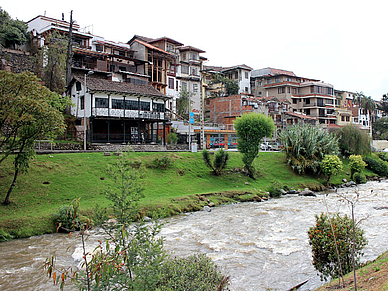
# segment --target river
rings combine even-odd
[[[176,255],[185,256],[195,253],[205,253],[215,261],[226,275],[230,275],[231,284],[230,289],[234,291],[286,290],[306,280],[311,279],[300,290],[312,290],[322,284],[311,262],[311,251],[308,244],[307,229],[315,224],[314,215],[326,211],[325,199],[330,212],[338,212],[351,215],[349,204],[340,200],[338,194],[353,196],[357,191],[360,198],[355,208],[356,220],[363,219],[361,225],[369,242],[365,250],[363,261],[372,260],[388,249],[388,234],[387,230],[388,213],[388,181],[382,182],[372,182],[353,188],[338,189],[337,193],[332,192],[327,195],[321,193],[316,197],[305,197],[294,195],[289,195],[259,203],[245,203],[216,207],[210,212],[197,212],[185,214],[166,219],[161,234],[165,239],[165,248]],[[75,236],[71,237],[61,234],[51,234],[0,243],[0,290],[57,290],[46,277],[42,266],[46,258],[55,253],[58,257],[57,262],[58,266],[76,266],[81,256],[80,240]],[[88,243],[94,245],[95,243],[92,238]],[[100,234],[96,233],[94,238],[99,238]]]

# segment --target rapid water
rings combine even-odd
[[[337,193],[321,194],[316,197],[303,197],[295,195],[288,195],[281,198],[258,203],[243,203],[213,208],[211,212],[198,212],[180,215],[167,219],[161,233],[165,240],[165,249],[179,256],[185,256],[195,253],[205,253],[215,261],[226,275],[230,275],[231,284],[230,288],[234,291],[265,290],[287,290],[301,282],[310,279],[300,290],[312,290],[322,284],[311,262],[311,252],[308,244],[307,229],[315,224],[315,215],[326,211],[325,197],[330,212],[339,212],[350,215],[349,204],[340,200],[337,194],[346,194],[350,197],[358,192],[360,198],[355,207],[356,220],[363,219],[361,225],[369,242],[365,250],[363,261],[372,260],[388,249],[388,181],[381,182],[369,182],[356,188],[338,189]],[[55,253],[58,265],[76,267],[81,257],[81,249],[80,240],[75,236],[71,237],[61,234],[52,234],[0,243],[0,290],[59,290],[53,286],[43,270],[44,259]],[[95,244],[95,240],[91,239],[87,242],[91,249]],[[96,233],[93,239],[100,238],[101,234]]]

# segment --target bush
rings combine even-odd
[[[13,239],[13,236],[6,231],[1,228],[0,229],[0,242],[8,241],[9,240]]]
[[[152,162],[152,166],[153,168],[166,169],[172,166],[173,162],[170,156],[166,155],[160,158],[155,158]]]
[[[337,243],[338,251],[342,269],[344,274],[348,273],[353,270],[352,264],[353,228],[353,223],[351,219],[346,216],[340,216],[338,213],[331,217],[323,213],[319,216],[315,215],[316,221],[316,225],[312,227],[308,230],[309,242],[312,248],[313,260],[313,264],[317,271],[321,273],[321,278],[322,280],[329,277],[337,278],[341,275],[340,272],[335,242]],[[354,259],[357,267],[360,266],[359,258],[363,255],[362,251],[368,241],[365,239],[363,230],[356,226],[355,229],[355,252]],[[334,237],[333,234],[332,227],[334,231]]]
[[[283,188],[278,184],[280,183],[273,183],[270,187],[268,191],[270,196],[273,197],[278,197],[282,195],[282,190]]]
[[[177,144],[178,138],[176,133],[170,132],[167,136],[167,143],[171,145],[173,145]]]
[[[384,161],[388,162],[388,153],[384,152],[380,152],[377,154],[380,159]]]
[[[364,157],[363,159],[367,164],[367,168],[371,170],[378,175],[382,177],[384,176],[388,176],[388,163],[384,161],[379,159],[375,159],[368,157]]]
[[[194,290],[198,291],[221,290],[227,290],[228,278],[225,278],[214,262],[209,258],[204,255],[193,255],[186,258],[175,257],[167,259],[163,264],[160,271],[160,277],[157,290]]]
[[[362,171],[367,165],[363,160],[361,155],[351,155],[349,158],[349,166],[351,170],[351,178],[353,178],[354,173],[361,173]]]
[[[280,143],[284,145],[284,149],[286,153],[287,162],[296,173],[303,174],[306,172],[318,173],[320,169],[320,164],[325,155],[336,155],[339,151],[337,138],[330,134],[324,129],[310,125],[296,125],[292,126],[289,126],[279,134]]]
[[[227,152],[222,149],[221,149],[215,153],[215,156],[213,161],[211,160],[209,150],[208,152],[205,148],[202,152],[202,156],[205,163],[208,167],[212,169],[214,174],[218,176],[220,176],[222,172],[222,170],[226,167],[229,156],[228,152]]]
[[[70,206],[61,206],[56,213],[53,214],[53,219],[55,224],[59,231],[63,231],[67,232],[77,230],[79,230],[79,222],[76,216],[75,210],[73,205],[68,205]]]
[[[321,169],[323,173],[327,178],[327,183],[329,183],[330,177],[337,174],[343,169],[342,165],[342,161],[340,160],[338,156],[334,155],[326,155],[322,161],[321,164]]]
[[[356,172],[353,176],[353,180],[358,184],[364,184],[368,181],[367,180],[365,176],[358,172]]]
[[[92,220],[94,225],[96,226],[100,226],[104,224],[108,219],[107,209],[106,208],[101,206],[97,203],[96,203],[92,211],[91,220]]]

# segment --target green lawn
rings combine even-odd
[[[11,196],[11,202],[9,206],[0,205],[0,227],[18,237],[22,237],[55,231],[50,217],[61,205],[67,205],[75,198],[81,197],[81,208],[85,214],[97,203],[103,206],[109,206],[109,202],[102,193],[103,189],[109,186],[111,182],[105,171],[108,164],[116,161],[117,155],[106,156],[102,153],[75,153],[65,154],[38,155],[32,162],[28,173],[20,176]],[[285,154],[278,152],[261,152],[255,161],[255,166],[258,171],[258,179],[252,180],[239,171],[243,166],[240,153],[231,151],[227,168],[222,177],[214,176],[203,162],[201,152],[195,153],[186,152],[174,153],[149,153],[131,152],[130,156],[134,159],[140,159],[143,165],[150,165],[155,158],[169,155],[174,164],[168,169],[157,169],[146,167],[143,183],[145,190],[145,197],[141,202],[143,213],[148,215],[150,210],[159,208],[164,210],[164,216],[196,208],[194,204],[198,204],[198,194],[204,194],[226,192],[254,192],[254,189],[266,191],[274,182],[279,185],[300,188],[308,187],[319,188],[324,180],[323,177],[300,176],[292,172],[285,162]],[[1,165],[0,174],[0,183],[1,199],[4,199],[12,179],[12,162],[9,158]],[[342,178],[348,177],[345,171],[336,177],[332,177],[331,182],[341,183]],[[216,194],[208,198],[217,203]]]

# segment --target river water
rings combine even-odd
[[[311,252],[308,244],[307,229],[315,224],[315,215],[326,211],[326,203],[330,212],[338,212],[350,215],[350,208],[348,203],[341,201],[338,194],[354,197],[358,193],[360,198],[356,205],[355,211],[357,220],[362,219],[361,225],[369,242],[362,261],[372,260],[388,249],[388,181],[381,182],[369,182],[356,188],[338,189],[337,193],[332,192],[327,195],[321,193],[316,197],[303,197],[295,195],[287,195],[280,198],[258,203],[243,203],[213,208],[211,212],[198,212],[180,215],[167,219],[161,233],[165,238],[165,248],[179,256],[185,256],[195,253],[204,253],[213,259],[226,275],[230,275],[231,284],[230,289],[234,291],[265,290],[287,290],[301,282],[310,279],[310,281],[298,290],[312,290],[322,284],[311,262]],[[76,267],[81,256],[81,248],[79,238],[60,234],[51,234],[0,243],[0,290],[58,290],[47,278],[43,270],[43,265],[46,258],[56,253],[58,266],[71,266]],[[87,242],[91,248],[95,245],[95,240],[91,239]],[[101,238],[100,234],[96,233],[94,238]]]

